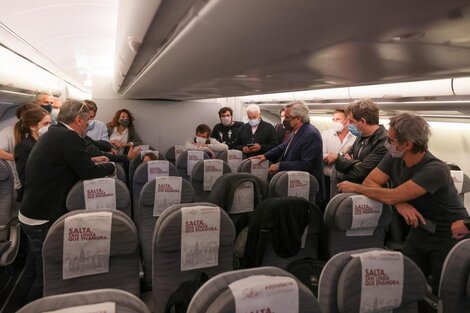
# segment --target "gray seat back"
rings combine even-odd
[[[217,266],[210,267],[194,270],[181,271],[181,233],[182,215],[181,208],[191,206],[217,206],[209,203],[194,203],[190,204],[181,204],[173,205],[164,212],[156,222],[153,240],[153,289],[154,313],[160,313],[164,312],[166,303],[170,294],[174,292],[182,282],[189,280],[193,280],[196,272],[204,272],[210,277],[233,269],[233,245],[235,234],[235,227],[225,211],[220,210],[220,230],[218,262]]]
[[[230,163],[228,159],[228,155],[230,150],[226,151],[222,151],[217,153],[216,156],[217,159],[220,159],[226,162],[230,167]],[[233,173],[234,173],[238,171],[239,162],[238,164],[235,168],[231,168]],[[245,154],[241,153],[242,158],[242,162],[246,157]],[[237,159],[236,161],[238,161]],[[236,162],[235,164],[237,164]],[[241,161],[240,162],[241,164]]]
[[[83,210],[86,208],[85,203],[85,194],[84,190],[83,181],[78,181],[72,188],[69,192],[66,201],[66,206],[68,211]],[[125,183],[120,180],[115,180],[116,196],[116,209],[126,214],[131,219],[131,200],[130,196],[129,191]]]
[[[98,304],[106,302],[110,302],[115,303],[115,313],[150,313],[150,311],[143,301],[134,295],[125,291],[117,289],[98,289],[96,290],[91,290],[55,295],[42,298],[30,303],[19,310],[17,313],[40,313],[48,311],[53,311],[63,309],[70,309],[73,313],[73,308],[78,306]]]
[[[269,197],[285,197],[289,196],[289,173],[294,173],[298,171],[283,171],[275,174],[270,181],[269,186]],[[315,199],[316,195],[319,190],[319,184],[314,176],[307,172],[302,172],[308,174],[309,180],[309,186],[308,199],[305,199],[315,205]]]
[[[448,254],[444,263],[439,288],[439,296],[442,301],[444,313],[453,313],[462,312],[463,308],[470,308],[470,239],[466,239],[457,243]]]
[[[156,179],[145,184],[142,190],[138,203],[138,211],[136,223],[138,224],[139,239],[143,261],[144,277],[144,282],[148,288],[152,283],[152,240],[156,221],[159,218],[153,215],[155,197]],[[187,180],[183,179],[182,180],[181,203],[190,203],[194,202],[195,194],[192,186]]]
[[[330,257],[340,252],[356,249],[373,248],[383,248],[385,244],[385,235],[388,230],[392,215],[390,207],[384,204],[377,226],[372,235],[351,235],[347,233],[351,231],[353,209],[352,196],[357,195],[353,193],[342,193],[336,195],[328,204],[324,212],[325,234],[326,245],[328,256]]]
[[[132,189],[133,187],[133,212],[134,220],[137,221],[138,219],[138,201],[140,197],[143,186],[149,181],[148,170],[148,163],[141,163],[137,168],[134,174],[133,184]],[[169,176],[180,176],[178,171],[175,166],[171,163],[169,163]]]
[[[278,276],[282,276],[296,279],[293,275],[279,268],[273,267],[261,267],[257,268],[226,272],[212,278],[203,285],[196,293],[192,299],[188,308],[188,313],[203,313],[207,312],[218,313],[235,313],[235,300],[228,286],[235,281],[255,275]],[[309,289],[297,280],[299,291],[299,313],[319,313],[321,312],[317,301]],[[266,307],[269,307],[269,303],[266,303]]]
[[[137,231],[131,219],[125,214],[116,210],[106,210],[80,210],[69,212],[58,219],[51,227],[47,235],[43,245],[44,296],[87,290],[92,289],[109,288],[122,289],[140,297],[139,268],[139,255]],[[106,273],[77,277],[63,280],[64,253],[64,232],[70,232],[64,229],[65,219],[70,216],[79,215],[92,212],[112,212],[109,265],[109,271]],[[80,268],[87,265],[90,261],[84,250],[78,260]]]
[[[171,146],[167,151],[165,155],[165,159],[169,161],[174,165],[176,166],[177,164],[176,165],[177,158],[177,154],[175,150],[176,146]]]
[[[19,248],[20,238],[20,228],[17,216],[18,212],[15,203],[14,181],[13,174],[11,167],[6,161],[0,159],[0,266],[5,266],[11,263],[15,260]]]
[[[119,163],[115,163],[116,171],[116,178],[121,181],[126,185],[127,185],[127,180],[126,173],[123,166]]]
[[[382,249],[363,249],[338,253],[328,261],[323,270],[320,277],[318,299],[322,312],[337,313],[359,313],[360,311],[362,274],[361,269],[361,263],[359,258],[351,256],[359,253]],[[400,307],[393,309],[393,313],[418,313],[417,302],[425,297],[426,289],[426,281],[423,274],[416,264],[407,257],[403,255],[404,277],[402,284],[403,286],[402,301]],[[378,312],[371,309],[371,313]]]
[[[143,156],[144,155],[149,152],[154,152],[153,148],[150,147],[150,149],[148,152],[146,151],[139,153],[141,154],[132,159],[129,163],[129,183],[128,185],[130,190],[133,191],[133,188],[134,176],[138,166],[142,164],[142,160]],[[165,158],[157,151],[159,155],[155,155],[155,152],[154,154],[157,158],[157,160],[161,160]]]
[[[199,162],[194,166],[190,181],[194,189],[196,198],[195,202],[200,202],[207,201],[209,194],[211,190],[204,190],[204,170],[207,165],[208,161],[212,160],[204,160]],[[223,170],[222,175],[226,174],[231,173],[231,169],[227,163],[223,161]]]
[[[188,151],[183,151],[185,152],[182,152],[177,161],[177,162],[176,166],[180,176],[188,180],[190,180],[190,175],[188,175],[187,167],[188,165]],[[205,152],[204,151],[203,157],[204,161],[206,159],[210,159],[211,157]]]
[[[238,172],[247,173],[254,174],[252,175],[258,176],[253,173],[252,172],[252,160],[250,159],[244,159],[240,164],[238,168]],[[267,174],[266,177],[257,176],[260,178],[260,179],[267,182],[268,180]],[[267,160],[263,162],[269,162]],[[268,167],[269,169],[269,166]]]

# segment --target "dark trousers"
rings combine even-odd
[[[457,240],[453,239],[450,232],[447,234],[432,234],[420,228],[412,228],[407,237],[403,249],[403,254],[405,255],[415,262],[425,275],[425,277],[432,276],[432,288],[433,294],[437,295],[443,264],[448,253],[457,242]]]
[[[43,270],[42,249],[44,240],[51,225],[49,222],[41,225],[33,226],[21,223],[21,227],[25,234],[27,235],[29,243],[29,252],[28,259],[25,266],[25,272],[30,273],[34,273],[31,277],[32,279],[27,297],[27,301],[28,303],[43,296]]]

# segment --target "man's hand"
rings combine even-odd
[[[348,181],[344,181],[338,184],[337,185],[338,191],[343,193],[358,192],[358,191],[361,186],[360,184],[353,183]]]
[[[141,150],[141,146],[138,146],[135,148],[131,145],[128,152],[127,157],[128,160],[132,160],[133,159],[140,154]]]
[[[121,142],[117,140],[111,140],[110,143],[116,148],[120,148],[124,146],[125,145]]]
[[[250,148],[251,153],[252,152],[257,152],[261,150],[261,148],[260,144],[256,143]]]
[[[266,160],[266,159],[264,155],[258,155],[256,156],[251,157],[248,159],[253,160],[255,160],[256,159],[261,161],[259,162],[260,164]]]
[[[274,163],[276,164],[272,164],[269,168],[268,171],[270,175],[273,175],[279,171],[279,163]]]
[[[452,234],[454,238],[459,239],[463,238],[465,236],[470,233],[470,231],[465,225],[463,222],[463,220],[457,220],[452,223],[451,228]]]
[[[423,216],[411,205],[405,202],[404,203],[400,203],[395,205],[395,207],[400,215],[402,216],[407,224],[415,228],[418,227],[419,223],[423,224],[423,225],[427,224]]]
[[[92,157],[91,159],[95,164],[100,163],[105,163],[109,162],[109,159],[105,156],[95,156],[97,157]]]
[[[324,160],[327,165],[331,165],[334,164],[337,158],[337,154],[329,153],[324,159]]]
[[[351,160],[352,158],[350,154],[349,153],[345,153],[344,155],[343,153],[343,157],[347,160]]]

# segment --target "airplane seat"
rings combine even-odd
[[[206,152],[198,150],[189,150],[187,151],[183,151],[179,156],[176,162],[176,166],[181,177],[186,178],[184,179],[190,180],[190,176],[192,175],[192,171],[194,167],[197,162],[212,158]]]
[[[194,200],[197,202],[202,202],[207,201],[209,194],[216,182],[221,176],[232,172],[230,166],[225,162],[221,160],[215,159],[206,160],[200,161],[196,164],[194,166],[190,180],[195,192],[196,199]]]
[[[283,171],[275,174],[272,178],[269,184],[269,193],[268,197],[281,197],[296,196],[301,197],[313,204],[315,204],[315,199],[319,189],[319,185],[315,177],[308,172],[300,171]]]
[[[225,151],[217,152],[216,157],[218,159],[220,159],[228,163],[232,171],[232,173],[236,173],[241,162],[245,159],[245,155],[239,150],[229,150]]]
[[[165,154],[165,159],[169,161],[174,165],[176,166],[177,165],[176,163],[180,155],[183,151],[186,151],[186,149],[184,145],[177,145],[170,147]]]
[[[323,219],[321,210],[315,205],[304,199],[299,197],[278,197],[274,198],[269,198],[260,203],[251,217],[246,235],[242,233],[237,237],[236,246],[241,248],[237,250],[237,255],[240,259],[240,264],[242,268],[249,268],[259,266],[274,266],[282,268],[286,268],[291,262],[308,257],[317,259],[319,255],[320,236],[323,230]]]
[[[260,302],[255,302],[247,312],[268,312],[266,308],[269,308],[269,312],[280,312],[321,313],[320,308],[316,298],[313,295],[310,290],[301,283],[291,274],[279,268],[273,267],[260,267],[249,269],[233,271],[220,274],[212,278],[203,285],[196,293],[189,304],[187,313],[203,313],[207,312],[220,313],[233,313],[238,312],[236,302],[240,301],[244,297],[243,290],[240,294],[240,290],[244,287],[253,294],[260,294],[262,298],[255,297],[256,300],[261,300],[264,305],[263,311],[256,305]],[[280,290],[276,290],[271,293],[266,292],[266,286],[284,286]],[[247,304],[249,308],[251,304]],[[297,310],[293,309],[297,306]]]
[[[176,202],[172,201],[167,201],[166,204],[164,199],[162,199],[163,205],[162,209],[155,205],[156,200],[155,198],[161,197],[163,193],[157,193],[156,190],[159,178],[153,180],[146,183],[142,189],[138,203],[137,210],[138,211],[136,223],[139,234],[140,245],[143,262],[144,277],[143,281],[145,285],[145,289],[150,289],[152,285],[152,242],[153,234],[156,222],[163,211],[172,205],[178,203],[190,203],[194,202],[195,196],[194,189],[188,181],[180,177],[174,177],[181,181],[181,189],[180,196]],[[174,190],[165,192],[170,196],[174,194]],[[161,184],[168,184],[163,181]]]
[[[148,146],[149,150],[145,151],[141,151],[140,155],[139,155],[132,159],[129,163],[129,190],[133,192],[133,185],[135,172],[140,164],[142,164],[142,160],[143,156],[147,153],[152,153],[156,156],[156,160],[163,160],[165,159],[163,155],[158,151],[154,150],[151,146]]]
[[[127,313],[150,313],[150,311],[143,301],[134,295],[123,290],[115,289],[98,289],[55,295],[41,298],[34,301],[21,308],[17,313],[34,313],[47,312],[59,310],[63,313],[69,312],[70,313],[79,311],[84,305],[88,310],[85,312],[104,312]]]
[[[58,219],[51,227],[44,241],[43,250],[44,296],[48,296],[65,293],[105,288],[112,288],[124,290],[136,296],[140,296],[140,290],[139,267],[140,263],[137,231],[133,222],[127,215],[117,210],[103,209],[99,210],[78,210],[67,213]]]
[[[196,273],[204,272],[209,278],[233,269],[233,245],[235,234],[235,229],[231,220],[225,212],[217,206],[209,203],[193,203],[189,204],[176,204],[164,211],[156,223],[152,242],[153,252],[153,305],[155,313],[163,313],[169,297],[178,287],[181,283],[193,279]]]
[[[266,160],[260,164],[258,164],[252,160],[250,159],[245,159],[240,163],[237,171],[240,172],[253,174],[262,180],[267,182],[268,180],[268,170],[270,162]]]
[[[131,206],[131,200],[128,188],[123,181],[109,178],[89,180],[92,184],[88,188],[94,189],[86,191],[85,185],[87,181],[79,181],[72,187],[67,196],[66,201],[66,207],[68,211],[71,211],[87,209],[98,209],[102,208],[115,209],[124,213],[130,218],[132,213]],[[101,187],[100,182],[105,182],[108,181],[114,183],[114,191],[109,192],[105,187]],[[106,193],[111,196],[114,200],[109,201],[108,197],[101,196]]]
[[[325,242],[326,252],[329,257],[343,251],[348,251],[352,249],[375,248],[384,248],[385,244],[385,236],[391,221],[392,214],[390,207],[379,202],[370,199],[364,196],[351,193],[340,193],[331,199],[326,208],[324,213],[325,231]]]
[[[470,192],[470,179],[468,175],[463,172],[459,166],[455,164],[450,162],[446,162],[451,172],[451,176],[457,189],[462,204],[464,204],[464,198],[466,193]]]
[[[267,198],[268,192],[268,186],[266,182],[251,174],[247,173],[232,173],[221,176],[213,187],[209,194],[207,201],[216,205],[224,209],[229,215],[235,225],[237,236],[248,224],[248,218],[260,203]]]
[[[116,178],[121,181],[125,184],[127,185],[127,179],[125,170],[122,164],[118,163],[115,163],[116,173]]]
[[[332,257],[326,264],[320,276],[318,299],[322,312],[336,313],[383,312],[406,313],[418,313],[418,302],[424,298],[427,288],[426,280],[423,274],[416,264],[407,257],[398,252],[389,251],[381,249],[372,248],[341,252]]]
[[[141,163],[137,168],[134,174],[134,180],[132,185],[133,191],[132,193],[133,197],[133,214],[134,220],[138,220],[138,201],[141,195],[141,191],[144,185],[149,181],[156,177],[165,176],[180,176],[178,171],[174,165],[170,162],[165,160],[160,160],[156,161],[150,161],[146,163]]]
[[[17,215],[18,213],[15,204],[15,198],[13,173],[9,164],[5,160],[0,160],[0,266],[5,266],[10,264],[15,260],[20,244],[20,226]]]
[[[462,312],[463,308],[470,308],[470,238],[462,240],[455,245],[448,254],[445,260],[442,271],[438,295],[441,300],[444,313],[453,313]]]

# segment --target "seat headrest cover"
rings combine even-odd
[[[295,313],[299,312],[299,287],[296,280],[290,277],[279,276],[253,275],[230,283],[228,287],[231,291],[235,301],[236,312],[290,312]]]
[[[341,272],[338,282],[338,286],[337,303],[339,312],[343,313],[352,312],[381,312],[384,310],[390,310],[410,304],[423,298],[426,291],[426,284],[423,274],[414,263],[400,253],[381,250],[374,250],[369,252],[358,254],[351,254],[352,257],[344,267]]]
[[[155,191],[153,211],[153,217],[160,216],[163,211],[169,207],[174,204],[181,203],[182,194],[183,190],[182,188],[183,180],[181,177],[172,176],[156,177],[155,180]]]
[[[89,212],[66,217],[64,221],[63,252],[63,280],[67,279],[109,272],[110,246],[112,235],[112,212]]]
[[[100,178],[96,179],[88,180],[83,181],[83,190],[85,198],[85,208],[88,209],[102,209],[100,208],[116,209],[116,180],[111,178]]]
[[[352,195],[345,197],[337,197],[342,201],[335,201],[336,208],[326,208],[334,210],[334,221],[335,225],[339,230],[344,231],[366,229],[372,229],[372,233],[374,228],[385,226],[389,221],[388,215],[389,208],[388,206],[384,207],[382,203],[375,201],[363,196],[357,195]],[[385,216],[386,218],[381,218]]]
[[[218,259],[220,243],[220,208],[211,206],[193,206],[191,207],[182,207],[181,210],[181,271],[197,269],[216,266],[218,265]]]

